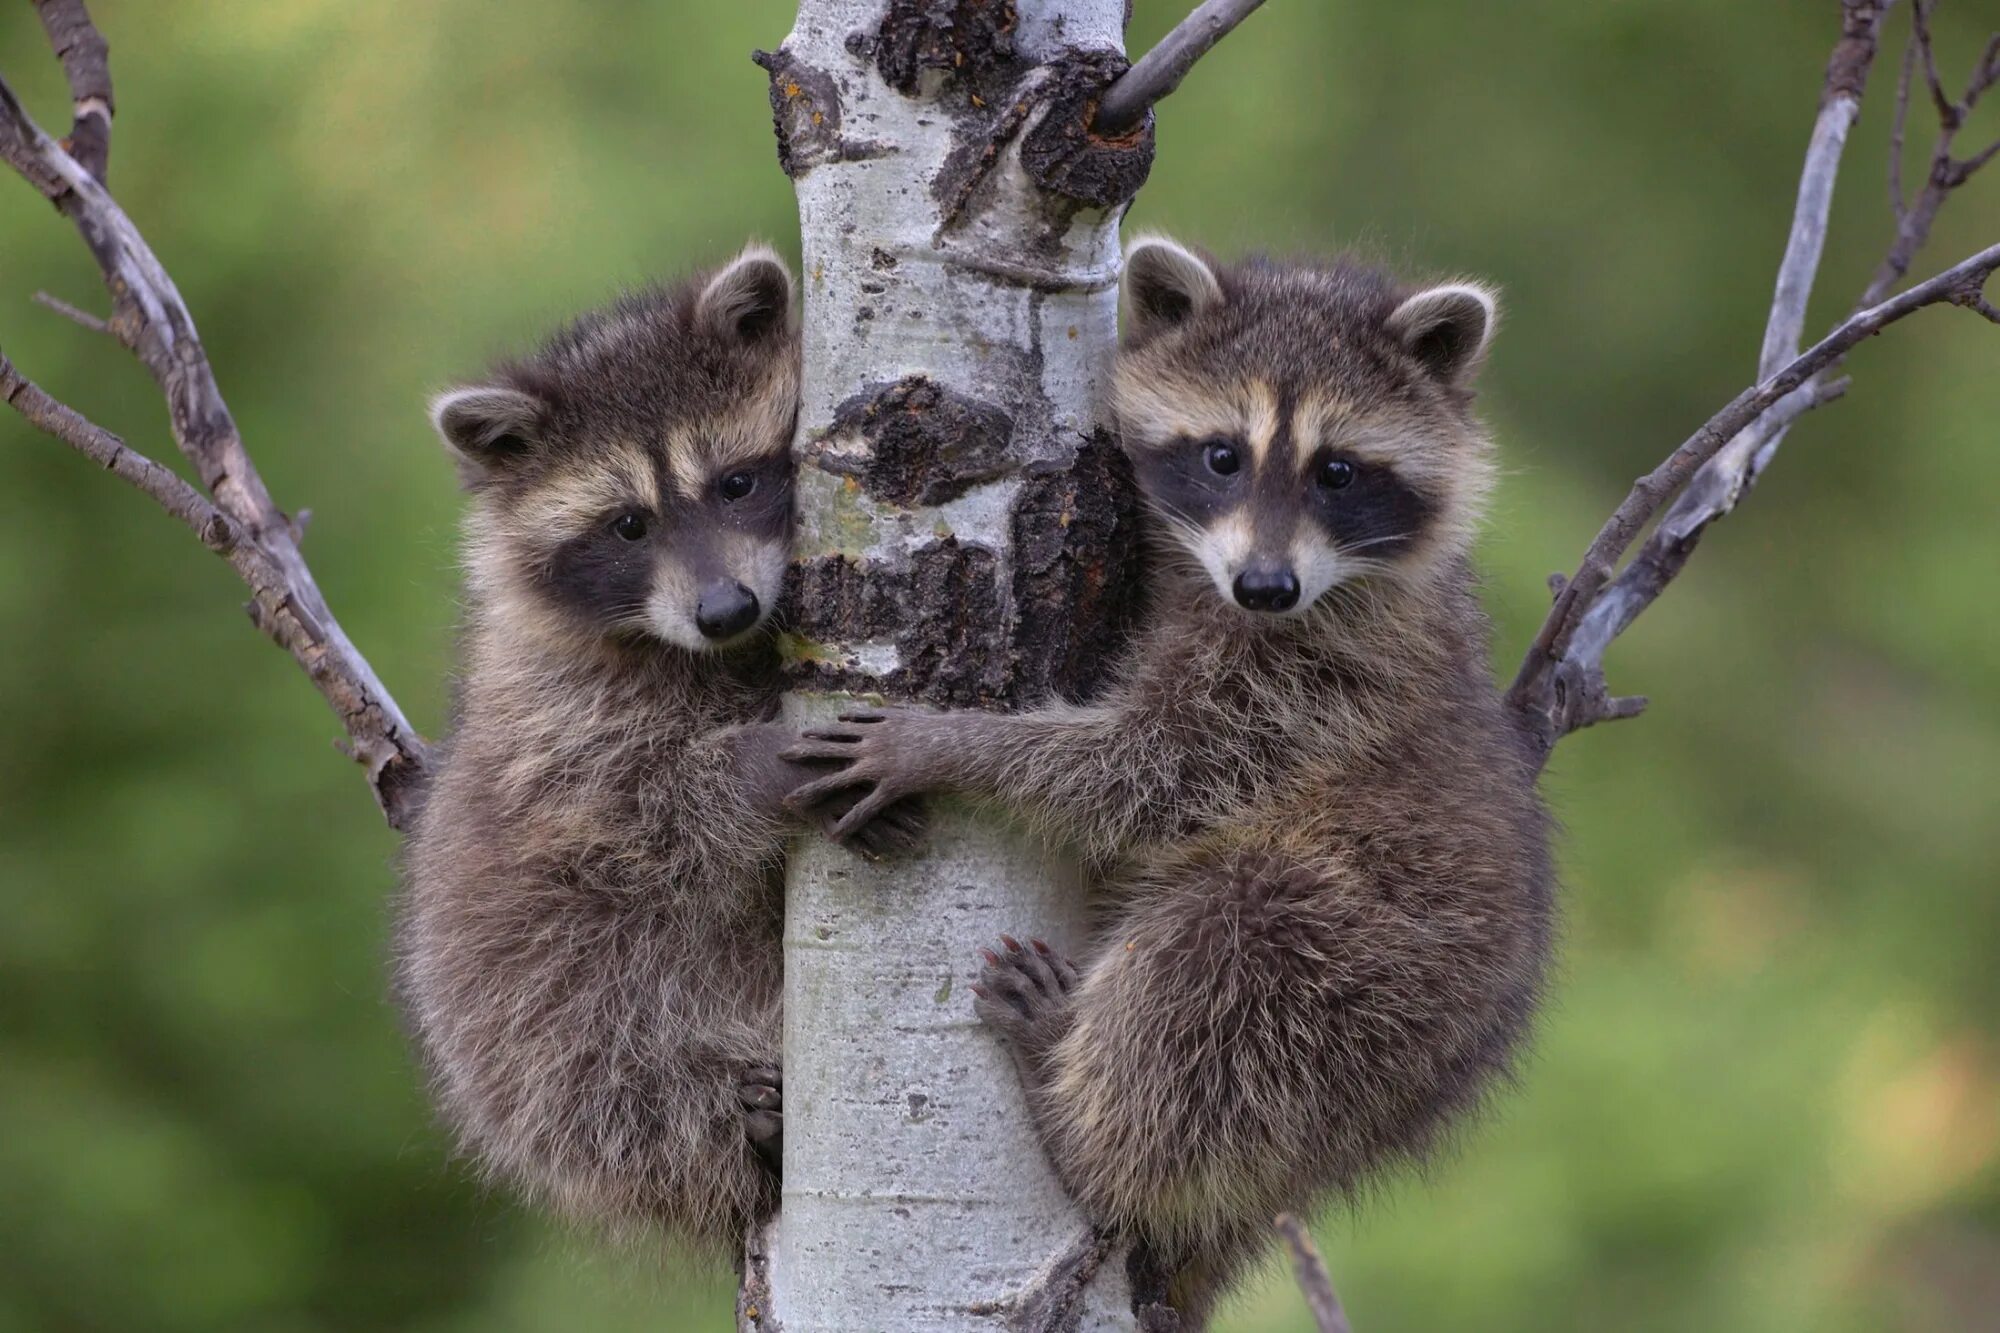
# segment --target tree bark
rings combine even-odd
[[[1091,691],[1137,604],[1137,505],[1110,432],[1102,378],[1115,344],[1119,214],[1151,165],[1151,118],[1113,140],[1089,132],[1098,94],[1122,72],[1123,0],[806,0],[783,47],[757,57],[769,72],[781,163],[797,185],[803,239],[805,372],[799,437],[801,526],[788,648],[796,678],[788,715],[809,720],[858,695],[998,709]],[[1110,1262],[1045,1165],[1007,1058],[974,1021],[968,990],[980,948],[1004,931],[1080,945],[1084,919],[1078,869],[991,816],[940,804],[921,858],[871,864],[812,835],[793,848],[787,901],[784,1192],[780,1222],[752,1245],[770,1297],[744,1325],[790,1332],[1132,1327],[1121,1264]]]

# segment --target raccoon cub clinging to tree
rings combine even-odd
[[[1124,278],[1125,343],[1113,379],[1122,438],[1154,517],[1156,573],[1149,608],[1118,680],[1101,701],[1018,714],[865,712],[804,738],[791,757],[841,768],[798,794],[803,802],[867,792],[835,830],[851,834],[889,801],[929,789],[1003,801],[1106,867],[1099,929],[1076,966],[1038,942],[988,953],[977,1010],[1010,1046],[1052,1163],[1087,1211],[1141,1239],[1179,1279],[1175,1302],[1198,1319],[1221,1282],[1260,1245],[1275,1213],[1354,1189],[1379,1167],[1418,1156],[1507,1070],[1538,1000],[1552,928],[1545,816],[1492,682],[1468,554],[1493,468],[1489,441],[1470,413],[1471,383],[1494,321],[1491,297],[1471,284],[1408,291],[1360,265],[1218,267],[1168,241],[1135,247]]]
[[[638,295],[577,321],[531,357],[501,367],[487,383],[441,394],[432,415],[476,499],[466,527],[467,620],[455,734],[411,839],[399,934],[399,989],[447,1119],[482,1164],[568,1213],[612,1225],[655,1222],[699,1246],[733,1250],[746,1221],[775,1205],[781,976],[781,796],[804,775],[776,757],[787,733],[767,723],[779,691],[773,645],[757,632],[778,597],[789,557],[798,360],[790,274],[773,254],[755,247],[706,279]]]

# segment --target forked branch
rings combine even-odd
[[[1821,254],[1841,153],[1858,111],[1888,0],[1845,0],[1842,37],[1831,58],[1760,355],[1758,379],[1637,484],[1593,541],[1573,577],[1555,580],[1557,597],[1509,692],[1539,763],[1568,731],[1641,712],[1644,699],[1611,695],[1601,665],[1607,649],[1682,569],[1708,526],[1734,509],[1756,480],[1799,415],[1844,393],[1848,382],[1829,378],[1856,343],[1927,304],[1953,302],[2000,322],[1982,287],[2000,260],[2000,247],[1992,247],[1892,299],[1883,299],[1907,271],[1945,198],[1993,155],[1988,151],[1960,160],[1951,151],[1965,113],[2000,75],[2000,36],[1987,45],[1964,96],[1954,103],[1936,83],[1928,29],[1929,3],[1913,4],[1913,33],[1898,91],[1891,146],[1897,238],[1853,314],[1802,356],[1797,348]],[[1925,188],[1907,207],[1902,201],[1898,168],[1913,68],[1920,62],[1933,86],[1941,124]],[[1661,518],[1621,571],[1617,565],[1657,515]]]
[[[112,102],[106,48],[79,0],[39,0],[37,5],[77,99],[70,151],[42,131],[0,79],[0,159],[4,159],[76,226],[99,267],[112,299],[112,315],[103,327],[141,361],[165,396],[173,438],[200,478],[207,497],[34,387],[8,364],[1,379],[7,401],[28,420],[131,482],[196,531],[206,545],[224,555],[252,590],[252,620],[302,667],[334,710],[346,733],[348,751],[364,765],[387,820],[400,829],[411,814],[427,764],[427,748],[328,609],[298,546],[297,526],[277,506],[252,463],[213,376],[190,315],[174,284],[138,231],[103,186]],[[48,302],[73,318],[81,312]]]
[[[72,130],[64,146],[84,169],[102,184],[107,178],[111,125],[115,111],[108,60],[108,44],[92,22],[82,0],[35,0],[36,8],[69,85],[73,103]]]

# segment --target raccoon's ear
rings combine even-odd
[[[545,418],[545,404],[526,392],[499,385],[482,385],[457,388],[438,394],[430,402],[430,415],[435,428],[457,460],[467,484],[476,484],[528,456],[539,443]]]
[[[1405,299],[1388,317],[1387,328],[1420,361],[1444,382],[1460,388],[1468,384],[1478,367],[1497,322],[1497,303],[1492,290],[1470,283],[1452,283],[1424,290]]]
[[[707,282],[696,301],[695,318],[699,326],[718,337],[752,344],[790,331],[794,283],[789,269],[779,257],[767,247],[751,245]]]
[[[1218,281],[1206,260],[1166,237],[1150,236],[1135,239],[1126,257],[1121,296],[1124,333],[1127,339],[1142,337],[1177,326],[1202,311],[1220,303],[1224,298]]]

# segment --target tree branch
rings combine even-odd
[[[1104,92],[1091,126],[1100,135],[1117,136],[1135,127],[1153,105],[1174,91],[1196,62],[1261,5],[1265,0],[1206,0]]]
[[[35,0],[36,9],[71,89],[73,102],[72,131],[64,146],[84,169],[102,184],[107,177],[111,124],[115,109],[108,63],[108,44],[92,22],[82,0]]]
[[[772,1313],[771,1264],[772,1240],[776,1225],[774,1221],[752,1222],[746,1231],[743,1254],[739,1263],[739,1283],[736,1311],[738,1333],[782,1333]]]
[[[1768,459],[1798,416],[1832,397],[1809,384],[1763,416],[1701,467],[1633,564],[1594,602],[1580,601],[1596,591],[1571,581],[1567,590],[1578,624],[1574,660],[1585,665],[1560,702],[1576,709],[1565,729],[1636,715],[1646,706],[1643,697],[1611,697],[1597,667],[1610,641],[1640,615],[1684,565],[1706,526],[1730,510],[1742,495],[1760,459]],[[1847,136],[1857,119],[1888,0],[1849,0],[1843,7],[1842,35],[1829,57],[1820,106],[1802,168],[1791,227],[1777,277],[1759,357],[1758,378],[1767,380],[1798,354],[1811,293],[1824,248],[1834,190]],[[1516,703],[1527,708],[1530,690],[1554,680],[1527,680],[1527,665],[1513,690]],[[1555,713],[1559,701],[1545,694],[1530,711],[1538,723]],[[1544,756],[1561,733],[1550,735],[1537,726]],[[1608,553],[1612,565],[1626,547]]]
[[[21,375],[4,353],[0,351],[0,397],[36,428],[63,442],[155,500],[163,509],[189,527],[204,545],[225,555],[237,540],[236,526],[198,491],[170,469],[128,447],[119,437],[81,416]]]
[[[1876,303],[1902,280],[1927,239],[1937,214],[1949,193],[1965,183],[2000,150],[2000,140],[1963,160],[1954,158],[1952,148],[1968,114],[1987,90],[2000,80],[2000,33],[1990,39],[1968,81],[1965,94],[1956,104],[1942,92],[1928,22],[1931,0],[1912,4],[1912,30],[1906,64],[1920,58],[1937,111],[1939,127],[1924,185],[1914,200],[1897,212],[1896,238],[1857,303],[1857,308]],[[1892,179],[1900,196],[1902,103],[1906,91],[1899,92],[1899,113],[1892,137]]]
[[[1889,194],[1892,216],[1899,230],[1907,211],[1903,179],[1903,161],[1909,97],[1916,51],[1912,42],[1906,45],[1900,72],[1893,115],[1888,157],[1888,172]]]
[[[1317,1333],[1351,1333],[1351,1326],[1335,1291],[1325,1264],[1302,1221],[1294,1214],[1284,1213],[1276,1218],[1275,1227],[1286,1243],[1291,1255],[1296,1279],[1314,1319]]]
[[[404,828],[426,771],[428,749],[331,614],[298,548],[295,524],[274,503],[247,452],[220,392],[186,306],[164,267],[101,183],[111,101],[106,47],[78,0],[37,0],[78,98],[81,120],[85,97],[102,101],[104,137],[75,141],[96,160],[97,172],[42,131],[0,79],[0,155],[75,225],[96,260],[113,300],[108,330],[146,366],[166,399],[173,437],[194,468],[217,513],[229,522],[227,556],[253,590],[252,619],[293,656],[334,710],[348,736],[348,752],[364,767],[390,825]],[[109,443],[124,451],[114,469],[187,521],[186,500],[147,469],[166,472],[44,396],[16,374],[10,401],[33,421],[95,458]]]
[[[1592,542],[1578,570],[1562,590],[1510,693],[1510,701],[1527,715],[1545,754],[1563,734],[1595,722],[1637,714],[1629,699],[1615,712],[1604,711],[1608,698],[1603,688],[1601,658],[1608,636],[1581,637],[1579,631],[1609,580],[1616,561],[1645,524],[1695,473],[1764,412],[1785,400],[1816,374],[1839,361],[1853,346],[1924,307],[1945,302],[1974,307],[1980,300],[1984,282],[2000,264],[2000,245],[1991,246],[1890,300],[1857,313],[1774,376],[1741,393],[1686,440],[1668,459],[1638,482]],[[1636,605],[1628,614],[1608,620],[1614,634],[1638,614]],[[1720,496],[1718,516],[1734,503],[1740,491]]]
[[[112,332],[109,324],[103,319],[84,310],[45,291],[37,291],[31,298],[34,302],[90,331],[109,336]]]
[[[1589,548],[1575,576],[1559,587],[1554,605],[1508,694],[1524,721],[1539,762],[1568,731],[1641,712],[1646,700],[1611,696],[1601,668],[1604,652],[1683,568],[1706,528],[1733,509],[1768,464],[1796,417],[1844,393],[1847,382],[1824,382],[1854,344],[1923,305],[1946,300],[1979,311],[1987,304],[1981,289],[2000,249],[1988,249],[1893,301],[1882,301],[1921,245],[1945,196],[1970,173],[1949,156],[1957,122],[1944,111],[1928,184],[1915,202],[1903,209],[1897,166],[1891,161],[1891,191],[1900,226],[1889,256],[1854,313],[1804,357],[1797,350],[1814,275],[1819,264],[1842,147],[1857,116],[1887,0],[1845,0],[1842,38],[1833,51],[1760,353],[1759,384],[1744,392],[1637,485]],[[1898,152],[1911,70],[1920,52],[1928,62],[1928,11],[1914,6],[1913,36],[1898,97],[1891,152]],[[1979,63],[1962,108],[1998,76],[1991,44]],[[1624,570],[1613,577],[1618,560],[1670,498],[1674,502]]]

